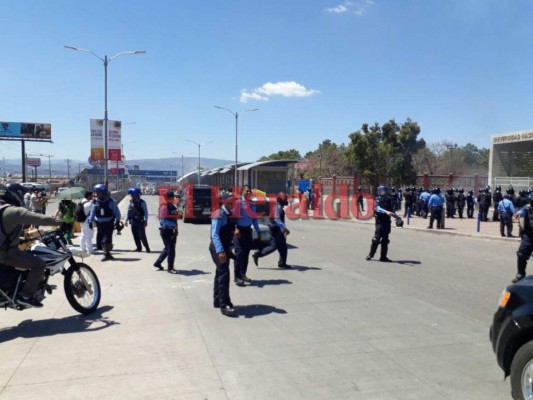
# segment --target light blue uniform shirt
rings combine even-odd
[[[429,199],[428,206],[429,208],[441,206],[445,203],[445,201],[444,197],[440,194],[433,194]]]
[[[98,222],[106,222],[110,221],[114,219],[119,220],[121,219],[121,215],[117,205],[115,201],[110,197],[103,200],[97,199],[91,208],[91,210],[88,219],[90,225],[95,221]],[[106,204],[104,203],[108,202],[108,205],[112,212],[113,213],[113,217],[104,217],[96,214],[96,208],[100,205]]]
[[[243,195],[242,197],[236,201],[236,210],[238,211],[232,214],[237,217],[236,220],[237,227],[241,228],[246,227],[250,227],[252,224],[258,235],[260,232],[259,225],[256,218],[252,218],[253,215],[254,217],[256,212],[255,205],[250,201],[246,201]]]
[[[144,212],[143,221],[147,222],[148,220],[148,211],[146,203],[143,199],[139,199],[140,204],[143,211]],[[129,220],[129,216],[130,210],[132,206],[132,203],[129,203],[128,208],[126,212],[125,220],[127,221]]]
[[[501,213],[505,212],[510,214],[514,214],[515,210],[512,202],[508,199],[502,199],[498,204],[498,212]]]

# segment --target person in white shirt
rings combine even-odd
[[[93,191],[86,191],[84,197],[82,201],[84,213],[85,213],[86,217],[85,221],[81,222],[80,221],[81,229],[80,247],[82,251],[85,251],[91,254],[94,254],[92,239],[93,241],[93,231],[92,227],[89,223],[89,215],[93,206]]]

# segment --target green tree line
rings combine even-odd
[[[381,125],[376,122],[372,125],[364,123],[359,130],[349,134],[347,144],[337,144],[328,139],[318,144],[317,149],[306,153],[303,158],[297,149],[283,150],[263,157],[258,161],[275,160],[298,160],[298,172],[302,178],[317,178],[321,176],[345,176],[355,174],[364,176],[371,185],[378,185],[381,178],[386,177],[397,187],[415,183],[416,176],[426,173],[433,175],[445,175],[449,173],[456,175],[488,174],[489,149],[478,147],[470,143],[462,146],[446,140],[428,145],[420,136],[421,130],[418,122],[408,119],[400,125],[393,119]]]

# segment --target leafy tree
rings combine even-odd
[[[416,181],[416,172],[413,163],[413,156],[426,146],[425,141],[417,138],[421,130],[417,123],[408,119],[400,126],[392,119],[381,126],[377,122],[373,125],[363,124],[360,130],[349,134],[350,142],[347,149],[347,156],[357,173],[361,174],[367,178],[372,186],[377,186],[384,177],[390,177],[395,185],[402,185]]]
[[[289,150],[279,151],[277,153],[273,153],[268,156],[264,156],[259,159],[258,161],[279,160],[299,160],[302,158],[298,150],[292,149]]]
[[[309,152],[305,155],[305,159],[309,161],[310,167],[305,174],[309,177],[313,177],[339,175],[347,175],[354,172],[350,166],[349,161],[346,155],[346,146],[343,144],[338,145],[330,140],[328,139],[320,143],[317,150]]]

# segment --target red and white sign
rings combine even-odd
[[[28,166],[37,167],[41,166],[41,159],[39,158],[26,158],[26,163]]]

